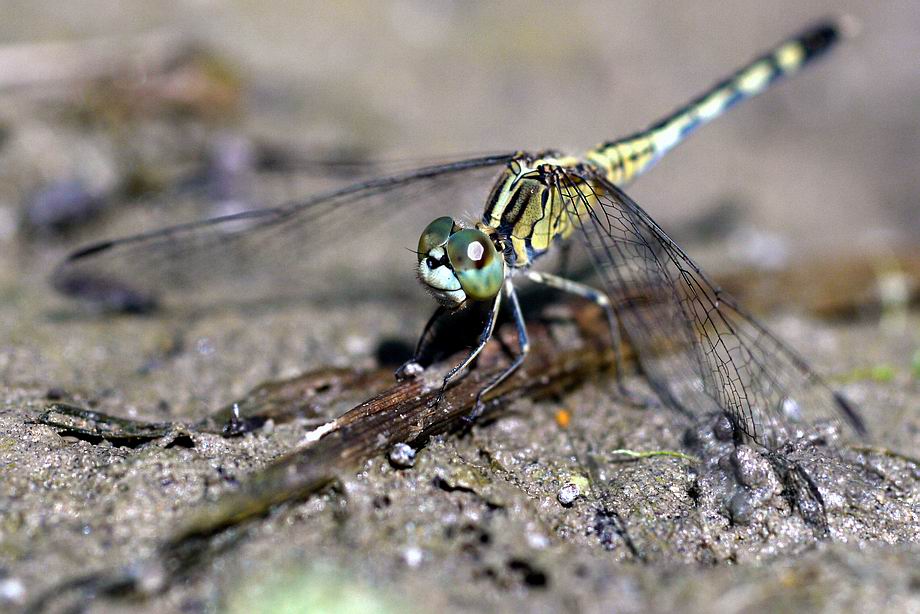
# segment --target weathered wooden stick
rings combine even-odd
[[[164,544],[162,552],[166,554],[187,540],[211,535],[245,520],[266,513],[271,507],[287,501],[302,499],[398,443],[418,443],[433,435],[448,431],[472,410],[477,392],[507,366],[508,359],[497,344],[490,344],[469,376],[447,390],[439,403],[435,405],[440,380],[419,379],[399,383],[313,431],[299,448],[243,482],[239,490],[229,493],[194,512],[186,525]],[[529,328],[532,345],[530,354],[522,367],[487,398],[487,415],[519,397],[539,398],[554,394],[578,384],[590,376],[613,368],[613,353],[603,319],[594,307],[584,307],[575,316],[578,334],[565,345],[553,338],[551,329],[547,325],[532,324]],[[634,355],[624,347],[624,362],[632,364]]]

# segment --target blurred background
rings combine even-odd
[[[374,159],[424,159],[455,154],[554,147],[577,151],[644,126],[679,105],[749,58],[822,16],[848,14],[858,19],[863,31],[812,70],[709,127],[633,188],[634,196],[665,223],[688,218],[716,202],[735,200],[755,225],[790,237],[794,251],[863,248],[913,236],[920,228],[916,166],[920,141],[916,114],[920,77],[910,60],[920,52],[920,12],[911,1],[869,6],[859,2],[763,3],[696,3],[691,7],[639,2],[508,3],[424,2],[97,2],[61,3],[6,0],[0,32],[0,92],[4,97],[3,218],[18,218],[24,195],[47,180],[81,179],[90,191],[104,191],[125,180],[143,183],[144,177],[124,177],[128,155],[153,184],[160,165],[207,153],[226,133],[296,147],[313,154],[362,153]],[[192,131],[176,135],[149,125],[178,111]]]

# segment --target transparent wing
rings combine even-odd
[[[774,448],[807,432],[816,422],[843,422],[859,434],[866,431],[855,409],[826,383],[797,354],[744,311],[710,281],[701,270],[646,212],[614,185],[587,171],[562,175],[559,189],[568,212],[608,294],[613,302],[629,340],[636,349],[645,374],[664,403],[692,416],[719,410],[726,412],[741,432],[765,447]]]
[[[375,281],[385,289],[381,281],[389,263],[413,264],[403,248],[415,249],[420,231],[431,217],[465,211],[480,211],[497,169],[512,157],[511,153],[437,165],[354,184],[301,202],[253,210],[172,227],[91,245],[74,253],[59,266],[51,280],[59,292],[117,310],[146,310],[162,302],[210,304],[214,302],[316,296],[324,291],[343,286],[342,280],[349,279],[363,292],[373,291]]]

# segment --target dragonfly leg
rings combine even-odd
[[[424,369],[418,361],[425,347],[429,340],[429,334],[435,322],[441,318],[448,310],[442,306],[439,306],[427,322],[419,338],[412,358],[399,367],[395,372],[396,381],[403,381],[417,377]]]
[[[524,274],[529,280],[555,289],[577,295],[593,302],[603,309],[607,317],[614,353],[616,385],[619,394],[629,403],[636,406],[643,407],[650,405],[650,400],[644,398],[639,394],[634,392],[626,385],[623,374],[625,364],[622,353],[622,339],[619,328],[616,313],[607,295],[603,292],[587,285],[552,274],[534,271],[528,271]]]
[[[523,316],[513,285],[509,276],[505,281],[504,290],[508,297],[518,335],[519,352],[509,367],[501,373],[478,392],[473,410],[470,414],[466,416],[465,421],[468,425],[475,421],[483,412],[485,408],[483,401],[484,396],[512,374],[523,362],[529,350],[529,341]]]
[[[479,337],[477,344],[462,362],[455,366],[445,375],[442,385],[434,403],[435,407],[439,404],[444,392],[451,381],[457,377],[481,352],[491,337],[493,333],[500,309],[501,299],[502,292],[498,292],[496,296],[489,315],[489,320]]]

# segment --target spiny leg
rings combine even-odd
[[[477,344],[462,362],[452,368],[445,376],[439,392],[434,402],[435,407],[439,404],[444,392],[451,381],[461,373],[481,352],[492,335],[495,327],[500,309],[502,292],[498,292],[496,296],[489,315],[489,320],[479,337]]]
[[[398,368],[395,372],[396,381],[402,381],[416,377],[423,371],[423,367],[418,362],[424,347],[428,342],[429,334],[435,322],[443,316],[448,310],[444,307],[440,305],[426,323],[420,336],[417,342],[413,357]]]
[[[523,362],[529,350],[529,341],[523,316],[511,279],[506,277],[503,290],[508,297],[518,335],[519,352],[509,367],[501,373],[478,392],[473,410],[464,419],[468,425],[474,422],[483,412],[485,408],[483,401],[484,396],[512,374]]]
[[[614,353],[616,383],[619,394],[631,404],[642,407],[649,405],[649,401],[632,391],[626,386],[623,375],[624,367],[624,361],[621,348],[622,342],[615,310],[606,294],[590,286],[551,274],[534,271],[526,271],[525,276],[532,281],[562,291],[577,295],[593,302],[603,309],[607,317]]]

